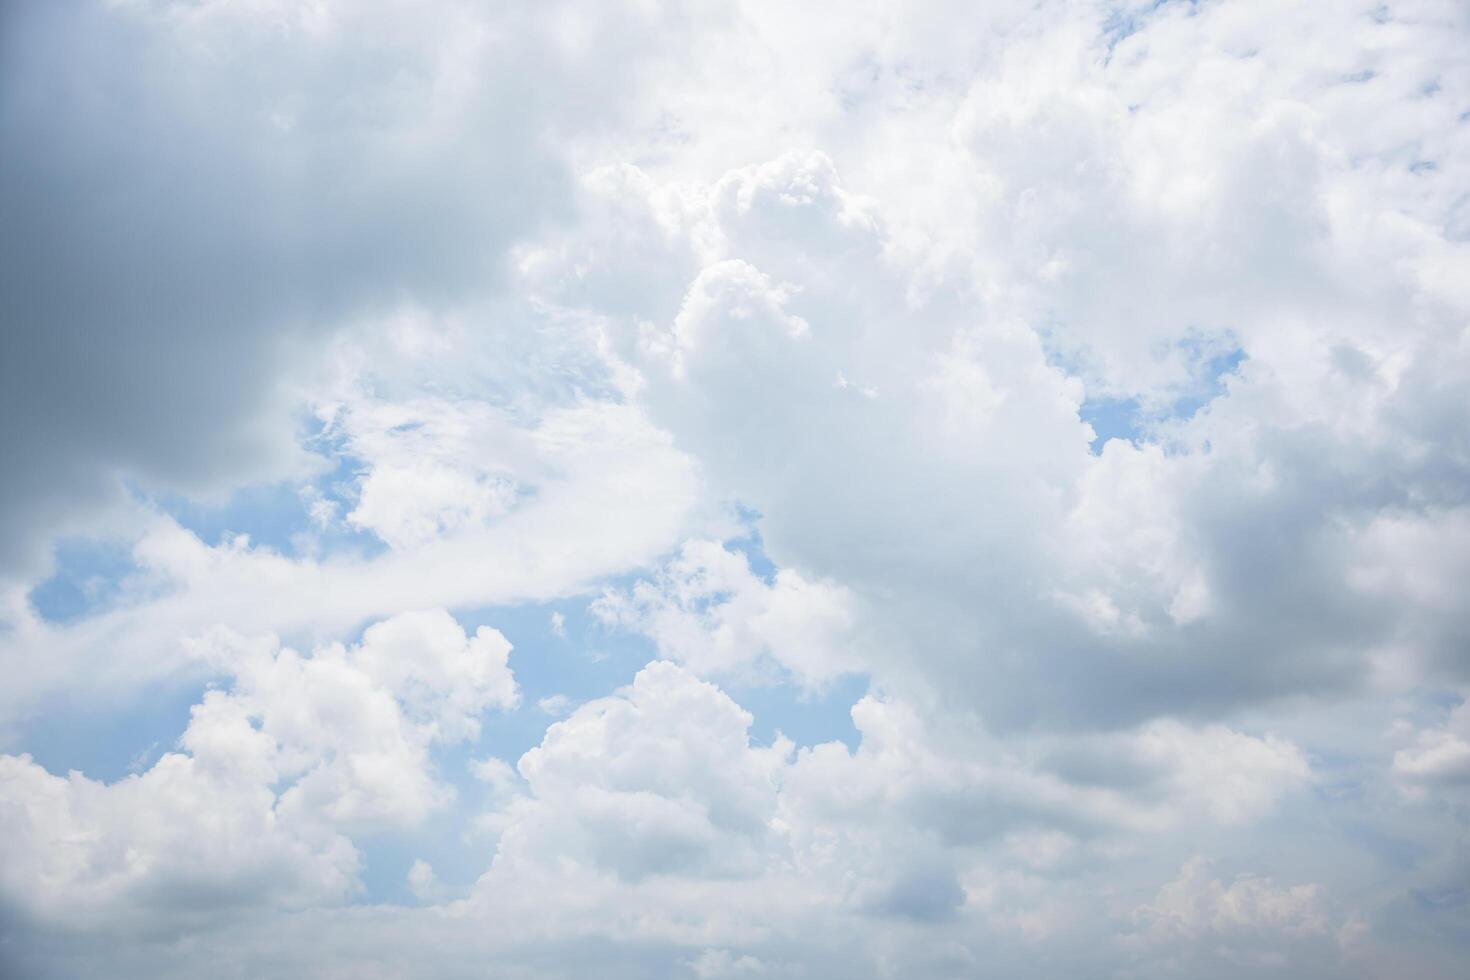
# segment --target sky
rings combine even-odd
[[[1458,0],[850,0],[506,0],[9,0],[0,19],[0,976],[45,980],[597,978],[1460,979],[1470,957],[1470,9]]]

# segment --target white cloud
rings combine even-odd
[[[215,923],[235,910],[257,906],[300,907],[341,902],[359,891],[360,854],[345,834],[415,824],[452,799],[452,790],[437,781],[427,753],[431,742],[457,742],[475,734],[481,712],[514,705],[518,692],[505,663],[510,647],[496,631],[482,628],[471,638],[443,611],[405,614],[371,626],[357,646],[325,645],[306,657],[268,637],[250,640],[220,629],[195,647],[234,677],[230,690],[209,690],[193,710],[177,752],[166,753],[145,772],[108,784],[72,772],[67,778],[51,775],[26,756],[0,756],[5,783],[3,900],[42,921],[95,928],[170,932]]]
[[[515,509],[490,526],[467,527],[416,548],[367,557],[347,551],[320,557],[289,557],[238,539],[211,547],[170,520],[145,514],[132,554],[140,569],[137,591],[144,599],[72,624],[48,624],[29,610],[0,641],[0,649],[21,666],[4,693],[12,713],[28,710],[50,690],[88,680],[116,696],[188,666],[178,637],[198,634],[221,622],[242,633],[309,631],[318,636],[332,636],[405,609],[478,605],[550,598],[588,590],[597,579],[648,562],[678,542],[686,525],[700,526],[694,513],[699,483],[692,461],[671,449],[666,438],[629,407],[594,402],[551,411],[530,430],[505,427],[529,489]]]
[[[1331,912],[1322,886],[1313,883],[1280,887],[1269,878],[1244,873],[1229,881],[1209,877],[1210,863],[1197,856],[1186,863],[1177,878],[1161,887],[1154,900],[1133,913],[1141,931],[1130,937],[1135,948],[1156,960],[1146,972],[1168,974],[1184,968],[1196,975],[1226,975],[1242,969],[1269,975],[1290,975],[1299,970],[1355,969],[1340,962],[1344,952],[1341,940],[1351,937],[1350,925]]]
[[[694,959],[688,962],[689,969],[701,980],[723,980],[736,977],[761,976],[768,972],[764,964],[758,958],[748,955],[737,956],[724,949],[707,949]]]
[[[1230,882],[1208,877],[1209,862],[1197,856],[1186,863],[1177,879],[1163,886],[1154,902],[1138,911],[1155,931],[1190,935],[1260,929],[1295,935],[1327,933],[1329,927],[1320,886],[1311,884],[1279,888],[1271,879],[1242,874]]]
[[[1470,782],[1470,701],[1462,698],[1440,725],[1419,729],[1412,744],[1395,752],[1392,761],[1392,771],[1410,787],[1436,786],[1445,787]]]
[[[780,569],[769,584],[753,573],[745,556],[710,541],[690,540],[653,580],[641,581],[625,592],[606,591],[591,608],[604,623],[647,633],[657,645],[661,655],[677,661],[702,675],[757,671],[767,658],[805,686],[819,685],[842,673],[860,670],[865,663],[854,630],[853,597],[839,584],[808,581],[792,569]]]
[[[407,883],[413,895],[421,901],[432,901],[441,896],[441,888],[437,876],[431,865],[421,859],[416,859],[411,866],[407,875]]]
[[[573,705],[572,701],[567,696],[560,694],[555,694],[537,700],[537,707],[544,713],[553,717],[559,717],[566,714]]]
[[[196,708],[184,741],[189,753],[167,753],[144,773],[107,786],[75,772],[64,778],[49,774],[26,756],[0,756],[4,779],[4,890],[7,903],[27,917],[88,930],[178,934],[257,903],[302,907],[341,902],[356,892],[360,856],[349,840],[325,825],[309,821],[278,819],[272,785],[278,776],[272,739],[253,728],[240,705],[215,692]]]
[[[761,844],[770,833],[780,769],[792,746],[784,741],[767,748],[751,747],[746,732],[752,717],[715,687],[664,661],[646,666],[624,692],[584,704],[548,729],[541,745],[524,754],[517,767],[528,785],[529,797],[513,804],[490,880],[502,863],[573,861],[635,881],[648,875],[709,870],[718,874],[757,873]]]

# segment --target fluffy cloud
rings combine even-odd
[[[1242,873],[1229,882],[1209,877],[1210,864],[1197,856],[1186,863],[1177,878],[1161,887],[1155,900],[1134,912],[1141,931],[1130,936],[1128,944],[1151,958],[1143,968],[1144,974],[1175,975],[1183,969],[1193,976],[1234,976],[1243,968],[1257,975],[1286,976],[1300,975],[1301,971],[1341,971],[1341,975],[1359,975],[1362,965],[1351,962],[1356,924],[1342,921],[1330,909],[1321,885],[1309,884],[1281,887],[1268,878]]]
[[[108,786],[74,772],[66,778],[51,775],[24,755],[0,757],[5,795],[5,903],[12,915],[87,932],[96,930],[178,934],[257,903],[302,907],[343,901],[356,890],[359,855],[348,839],[325,825],[283,819],[276,813],[277,745],[253,726],[240,704],[214,692],[195,710],[182,744],[187,752],[166,754],[145,773]]]
[[[418,822],[454,795],[436,779],[427,751],[433,742],[452,743],[473,735],[484,710],[513,706],[518,690],[505,663],[510,647],[497,632],[483,627],[469,638],[445,612],[424,612],[399,615],[369,628],[358,645],[327,645],[305,657],[269,638],[253,640],[218,631],[197,648],[233,676],[230,690],[210,690],[193,710],[177,752],[168,752],[145,772],[107,785],[74,771],[64,778],[47,773],[27,756],[0,756],[4,787],[4,902],[22,916],[65,928],[177,933],[253,907],[305,907],[342,902],[357,892],[360,855],[347,834]]]
[[[709,871],[719,875],[760,870],[749,866],[771,826],[781,767],[792,746],[781,741],[766,749],[753,749],[746,733],[752,718],[717,688],[664,661],[643,668],[625,693],[586,704],[549,728],[541,745],[522,756],[518,766],[531,795],[509,813],[496,864],[535,860],[553,863],[570,859],[635,880],[651,874]]]
[[[1452,786],[1470,781],[1470,701],[1462,699],[1441,724],[1419,730],[1412,745],[1399,750],[1393,755],[1392,770],[1411,787],[1434,786]]]
[[[892,659],[885,667],[979,704],[1000,724],[1130,723],[1164,711],[1217,712],[1286,694],[1359,688],[1403,629],[1420,632],[1415,647],[1392,652],[1453,670],[1459,614],[1444,606],[1408,610],[1354,568],[1378,520],[1439,529],[1463,521],[1463,453],[1452,450],[1457,409],[1440,405],[1441,376],[1461,359],[1453,338],[1464,297],[1430,269],[1464,261],[1457,244],[1423,228],[1398,262],[1364,270],[1361,220],[1337,206],[1379,177],[1324,150],[1339,121],[1304,117],[1282,94],[1245,93],[1244,103],[1281,98],[1281,111],[1257,137],[1231,136],[1230,156],[1205,152],[1231,179],[1210,181],[1189,145],[1166,139],[1184,99],[1213,76],[1188,61],[1153,62],[1156,51],[1220,45],[1219,58],[1239,60],[1229,15],[1213,8],[1194,16],[1166,9],[1100,60],[1095,41],[1068,27],[1028,38],[968,92],[956,129],[987,183],[989,225],[1035,241],[976,239],[975,266],[941,275],[916,257],[877,203],[847,190],[830,158],[803,152],[727,173],[700,194],[627,177],[586,183],[588,195],[619,194],[608,220],[671,249],[671,226],[682,230],[687,278],[671,321],[672,281],[641,310],[607,317],[639,399],[709,471],[715,487],[760,510],[765,544],[781,566],[852,589],[863,628]],[[595,240],[575,246],[576,266],[549,274],[560,253],[545,250],[534,283],[559,302],[590,311],[626,250],[600,257]],[[1089,453],[1088,405],[1126,399],[1142,438]],[[1384,333],[1407,296],[1421,310],[1410,332]],[[1210,269],[1217,254],[1270,278],[1252,286],[1234,268]],[[1395,574],[1418,564],[1413,547],[1387,554]],[[1228,118],[1238,104],[1193,100]],[[1336,294],[1359,296],[1354,310],[1340,309]],[[1197,184],[1160,187],[1181,171]],[[1067,71],[1048,75],[1057,48]]]
[[[789,569],[778,570],[769,584],[754,574],[745,556],[709,541],[688,541],[654,580],[639,581],[627,592],[608,591],[591,606],[595,614],[607,624],[637,630],[653,639],[662,655],[676,660],[703,675],[760,671],[760,661],[767,659],[805,685],[813,686],[865,665],[853,627],[852,599],[840,585],[808,581]]]

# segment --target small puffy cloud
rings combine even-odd
[[[654,640],[661,654],[702,675],[758,672],[762,666],[774,665],[804,686],[814,686],[864,666],[851,594],[837,583],[810,581],[791,569],[780,569],[769,583],[754,573],[745,554],[710,541],[687,541],[676,556],[662,567],[655,578],[638,582],[626,591],[607,591],[592,605],[592,612],[607,624],[644,633]]]
[[[1162,886],[1154,901],[1138,910],[1138,916],[1156,933],[1181,935],[1189,937],[1256,930],[1293,935],[1320,935],[1330,931],[1321,886],[1310,884],[1280,887],[1270,879],[1248,874],[1239,875],[1229,882],[1210,877],[1210,864],[1205,858],[1193,857],[1183,866],[1178,878]]]
[[[1183,969],[1193,976],[1226,977],[1248,969],[1253,975],[1289,977],[1338,969],[1349,975],[1360,972],[1349,960],[1355,927],[1333,910],[1320,884],[1278,885],[1270,878],[1241,873],[1229,881],[1211,876],[1211,863],[1196,856],[1185,864],[1177,878],[1161,887],[1153,901],[1137,909],[1132,916],[1139,929],[1123,942],[1141,958],[1140,966],[1146,975],[1175,975]]]
[[[544,713],[553,717],[559,717],[565,715],[574,704],[567,696],[560,694],[554,694],[537,700],[537,707]]]
[[[768,974],[765,964],[759,959],[753,956],[736,954],[726,949],[707,949],[691,960],[687,962],[687,966],[699,980],[726,980],[730,978],[761,976]]]
[[[438,878],[432,866],[427,862],[421,859],[416,859],[411,866],[407,874],[407,883],[412,894],[421,901],[430,902],[439,897],[441,888]]]
[[[513,766],[503,760],[495,757],[489,757],[471,764],[471,771],[477,778],[493,787],[509,786],[519,778]]]
[[[1440,725],[1423,728],[1417,731],[1412,744],[1395,752],[1392,761],[1392,771],[1407,787],[1420,792],[1426,789],[1451,787],[1470,783],[1470,701],[1462,698]]]
[[[514,708],[520,696],[507,662],[511,646],[497,630],[482,626],[469,638],[453,618],[441,610],[402,614],[368,627],[351,655],[355,665],[377,683],[393,692],[412,720],[431,725],[436,739],[456,741],[479,736],[478,716],[489,708]]]

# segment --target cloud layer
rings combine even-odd
[[[1229,2],[860,3],[832,10],[779,3],[238,3],[7,4],[0,33],[0,456],[0,660],[0,971],[32,976],[463,977],[1454,976],[1470,951],[1470,714],[1470,400],[1470,67],[1467,11],[1445,0],[1321,4]]]

